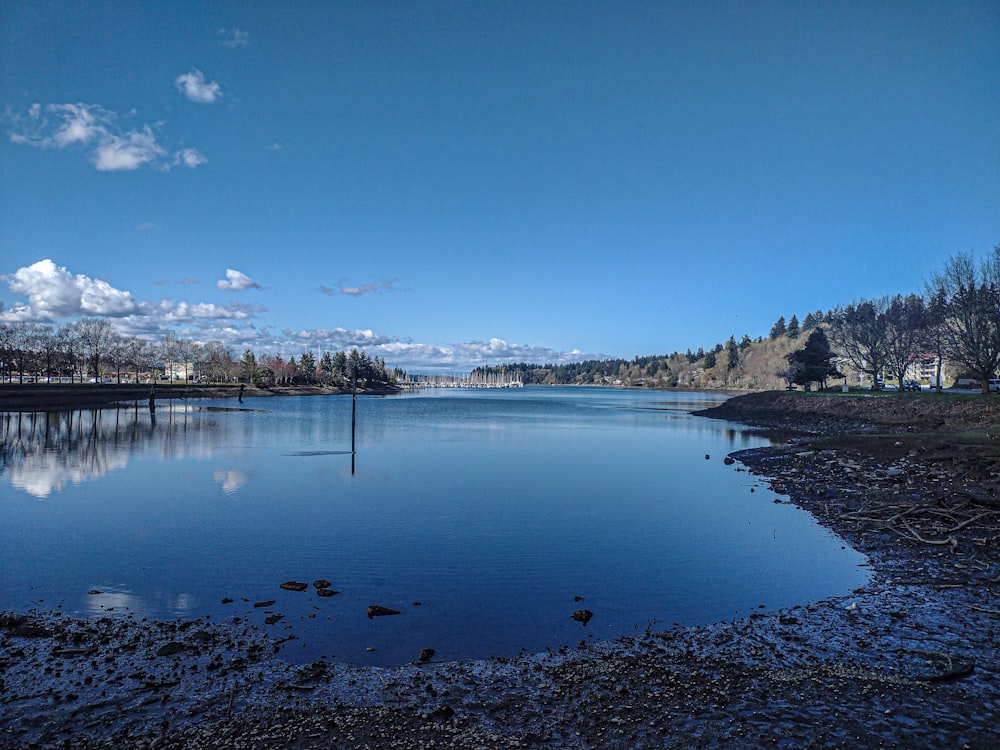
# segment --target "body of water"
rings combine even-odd
[[[682,624],[699,624],[846,593],[866,580],[861,556],[735,466],[722,463],[727,452],[766,443],[734,424],[690,416],[689,411],[718,403],[721,397],[629,390],[537,387],[511,390],[432,390],[387,397],[358,397],[355,455],[351,454],[351,397],[248,398],[239,410],[232,400],[159,405],[154,419],[144,408],[0,415],[0,609],[55,609],[74,616],[249,618],[272,630],[287,658],[304,662],[323,657],[364,665],[412,662],[424,648],[435,648],[437,659],[507,656]],[[318,597],[311,582],[326,579],[338,595]],[[399,615],[368,618],[369,604],[393,608]],[[279,589],[289,579],[311,584],[306,593]],[[594,613],[586,627],[570,617],[579,608]]]

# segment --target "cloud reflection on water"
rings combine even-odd
[[[247,473],[237,470],[231,470],[219,469],[214,471],[213,476],[214,480],[221,483],[223,493],[228,496],[234,495],[238,490],[248,482],[251,477]]]

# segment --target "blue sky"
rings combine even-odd
[[[156,338],[171,329],[188,338],[281,355],[358,346],[413,371],[467,371],[478,364],[660,354],[768,332],[775,319],[883,294],[916,291],[952,252],[985,253],[1000,241],[1000,6],[995,2],[327,2],[97,3],[0,0],[0,319],[62,323],[82,315],[109,316],[122,332]]]

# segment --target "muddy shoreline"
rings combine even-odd
[[[771,404],[741,412],[740,420],[763,428],[800,431],[794,442],[732,454],[739,468],[756,476],[756,496],[780,502],[785,495],[870,559],[870,583],[843,596],[776,611],[764,609],[708,626],[651,631],[603,644],[588,641],[531,657],[450,663],[430,662],[389,669],[363,668],[323,662],[297,667],[280,660],[280,647],[247,621],[148,622],[133,620],[73,620],[42,612],[0,614],[0,748],[41,747],[161,748],[238,747],[576,747],[580,748],[703,747],[997,747],[1000,722],[1000,516],[998,451],[988,442],[964,442],[939,426],[926,433],[867,413],[836,421],[820,413],[792,414]],[[737,402],[716,415],[731,419]]]

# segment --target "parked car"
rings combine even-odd
[[[912,380],[908,380],[903,382],[903,391],[913,391],[917,392],[921,391],[921,385],[919,381]]]
[[[989,391],[995,393],[1000,393],[1000,378],[991,378],[989,381]]]

